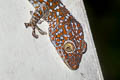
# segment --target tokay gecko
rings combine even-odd
[[[52,43],[56,49],[58,53],[61,57],[65,63],[70,69],[75,70],[79,68],[79,66],[82,56],[82,54],[86,52],[87,48],[87,45],[85,41],[84,40],[84,34],[81,25],[72,15],[66,8],[60,0],[28,0],[34,7],[35,8],[35,12],[30,11],[32,18],[31,18],[29,23],[25,23],[26,28],[29,27],[31,27],[33,29],[32,34],[35,38],[38,38],[38,35],[37,35],[35,30],[38,30],[39,33],[43,35],[46,35],[47,33],[38,27],[37,24],[41,24],[43,21],[47,21],[49,25],[49,36]]]

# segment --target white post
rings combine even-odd
[[[87,43],[88,48],[87,51],[83,56],[80,65],[79,69],[78,69],[74,71],[69,69],[64,63],[61,58],[56,51],[49,39],[49,35],[44,36],[40,35],[39,39],[34,39],[31,34],[31,28],[26,29],[24,25],[24,23],[30,19],[31,17],[28,11],[33,10],[33,9],[32,5],[27,1],[29,0],[11,0],[9,1],[5,0],[1,0],[0,5],[0,80],[103,80],[103,78],[96,50],[92,36],[89,24],[84,6],[83,1],[81,0],[62,0],[63,3],[66,7],[81,24],[83,27],[84,32],[85,36],[85,40]],[[40,26],[43,30],[48,31],[48,24],[45,22]]]

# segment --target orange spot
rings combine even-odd
[[[77,69],[77,67],[79,66],[75,65],[74,64],[73,69]]]
[[[85,37],[83,35],[79,37],[82,39]]]
[[[58,1],[56,1],[55,4],[58,5]]]
[[[70,29],[70,26],[68,26],[67,29]]]
[[[70,40],[72,40],[74,37],[75,36],[70,36]]]
[[[35,9],[38,9],[39,7],[40,6],[36,6]]]
[[[64,44],[64,39],[62,41]]]
[[[58,28],[61,28],[63,26],[59,25]]]
[[[83,48],[86,48],[87,47],[85,41],[84,44]]]
[[[74,23],[73,24],[74,29],[76,27]]]
[[[42,11],[40,10],[39,14],[40,12],[40,15],[42,15]]]
[[[58,12],[60,12],[60,9],[55,10]]]
[[[55,38],[57,38],[57,35],[54,35]]]
[[[59,33],[57,36],[58,37],[60,37]]]
[[[56,37],[52,37],[51,40],[54,40],[55,38]]]
[[[63,45],[64,42],[60,45],[63,46],[64,44]]]
[[[57,17],[56,23],[59,24],[59,19]]]
[[[56,41],[56,45],[60,45],[57,43]]]
[[[78,40],[79,40],[80,37],[75,38]]]
[[[50,18],[48,15],[48,20],[49,22]]]
[[[34,13],[34,16],[38,18],[39,18],[41,17],[37,15],[39,14]]]
[[[58,52],[61,54],[61,51]]]
[[[80,24],[78,22],[77,27],[80,27]]]
[[[81,49],[79,49],[78,52],[81,53]]]
[[[54,33],[56,32],[52,32],[52,35],[56,34]]]
[[[74,19],[72,18],[74,17],[70,16],[71,19]]]
[[[72,56],[72,54],[69,54],[69,56]]]
[[[45,11],[46,9],[47,8],[43,6],[43,10]]]
[[[63,28],[63,33],[66,34],[67,34],[67,33],[64,27]]]
[[[69,33],[70,36],[72,36],[72,33]]]
[[[61,49],[61,47],[58,47],[58,49]]]
[[[50,9],[52,9],[52,12],[54,7],[53,6],[49,6]]]
[[[82,32],[80,31],[82,30],[78,29],[78,33]]]
[[[42,3],[44,1],[42,0],[38,0]]]
[[[58,49],[58,47],[55,48]]]
[[[73,60],[71,63],[72,64],[74,64]]]
[[[34,4],[37,4],[39,2],[35,1],[34,0]]]
[[[63,34],[61,31],[60,35],[62,36]]]
[[[52,27],[55,28],[55,27],[54,23]]]
[[[53,1],[52,6],[49,7],[52,9],[54,8],[56,4],[55,4]]]
[[[51,32],[51,29],[48,31]]]
[[[83,56],[79,55],[77,56],[80,58]]]
[[[61,18],[63,21],[65,17],[61,17]]]
[[[49,7],[49,2],[47,2],[46,3]]]
[[[61,12],[58,13],[62,16],[64,14]]]
[[[51,2],[54,0],[49,0]]]
[[[65,58],[66,60],[68,56],[65,56]]]
[[[64,37],[65,40],[69,39],[67,38],[69,37]]]
[[[54,14],[54,18],[57,18],[56,13]]]
[[[35,14],[34,12],[34,16],[37,16],[36,12]]]
[[[51,24],[49,24],[50,28],[51,28]],[[50,29],[50,30],[51,30],[52,29]]]
[[[58,41],[60,41],[60,39],[55,40]]]
[[[55,31],[57,34],[58,30],[58,29],[56,29]]]
[[[61,58],[63,58],[63,55],[61,55]]]

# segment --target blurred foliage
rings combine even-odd
[[[119,34],[120,26],[120,0],[84,0],[85,7],[88,15],[89,23],[90,21],[90,26],[92,31],[95,44],[97,49],[98,55],[100,62],[104,78],[104,80],[120,80],[120,72],[119,74],[120,68],[119,70],[120,66],[120,32]]]

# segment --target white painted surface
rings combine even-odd
[[[51,43],[48,35],[44,36],[40,36],[40,38],[36,40],[32,37],[31,32],[32,32],[31,28],[26,29],[24,25],[24,22],[28,22],[31,17],[28,11],[33,10],[33,9],[32,5],[27,1],[29,0],[0,0],[0,80],[103,80],[103,79],[96,51],[91,34],[88,21],[82,0],[62,0],[63,2],[77,20],[82,24],[85,34],[85,39],[88,45],[88,49],[86,54],[84,54],[80,65],[79,69],[75,71],[70,70],[63,62],[62,60],[57,53],[55,49]],[[43,30],[48,31],[48,23],[44,23],[40,26]]]

